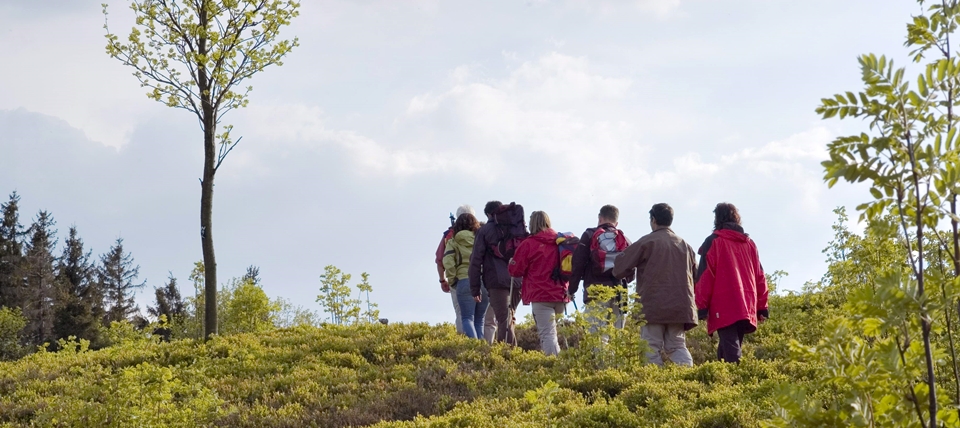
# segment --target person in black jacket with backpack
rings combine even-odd
[[[578,290],[581,280],[584,284],[583,300],[585,304],[590,302],[588,291],[590,287],[599,286],[605,286],[609,287],[624,286],[635,279],[635,269],[623,279],[615,279],[611,269],[605,268],[603,261],[604,257],[611,260],[631,243],[618,228],[619,209],[612,205],[604,205],[600,210],[598,216],[598,226],[586,229],[573,256],[573,268],[568,290],[570,295],[574,296]],[[624,318],[621,310],[627,296],[618,296],[601,304],[613,310],[615,328],[623,328]],[[605,254],[601,253],[602,249],[598,242],[606,231],[606,236],[614,236],[619,240],[618,249]],[[595,330],[596,325],[603,320],[591,319],[591,323],[595,325],[591,330]]]
[[[514,331],[514,314],[520,299],[520,280],[516,279],[513,283],[508,271],[508,262],[514,248],[507,254],[503,254],[504,235],[501,225],[502,221],[498,224],[498,216],[503,216],[504,210],[509,208],[498,201],[489,201],[483,209],[489,220],[477,232],[468,272],[470,284],[479,286],[473,293],[475,299],[480,297],[479,283],[488,289],[490,305],[488,310],[494,310],[497,325],[495,341],[517,345]],[[510,203],[510,207],[519,208],[519,214],[522,218],[522,207]]]

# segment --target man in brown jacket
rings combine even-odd
[[[652,232],[631,245],[616,259],[613,271],[615,277],[622,278],[636,267],[637,289],[646,323],[641,329],[641,336],[654,350],[647,356],[651,363],[662,365],[661,350],[676,364],[692,366],[692,358],[685,344],[685,331],[697,326],[697,311],[694,298],[695,273],[697,269],[695,250],[669,228],[673,220],[673,209],[665,203],[658,203],[650,211],[650,223]]]

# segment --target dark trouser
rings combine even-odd
[[[512,297],[509,288],[492,288],[488,289],[490,302],[489,308],[494,311],[497,322],[497,327],[495,341],[500,342],[505,342],[512,345],[517,345],[514,329],[514,313],[520,301],[520,287],[514,287]]]
[[[755,330],[748,320],[741,320],[729,326],[718,329],[717,331],[719,338],[718,350],[717,354],[719,360],[732,363],[738,363],[742,355],[741,347],[745,333],[750,333]]]

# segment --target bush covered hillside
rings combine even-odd
[[[770,318],[746,339],[740,364],[716,363],[716,344],[701,324],[686,335],[694,367],[646,365],[647,345],[641,339],[638,299],[628,299],[627,328],[590,331],[584,312],[576,311],[559,321],[560,356],[544,356],[531,320],[518,326],[519,346],[492,345],[457,334],[450,325],[382,324],[371,294],[375,281],[364,272],[354,292],[349,275],[330,265],[324,269],[317,299],[325,314],[266,297],[255,265],[243,276],[219,285],[203,263],[197,263],[190,277],[196,293],[182,298],[174,277],[156,291],[156,302],[143,317],[133,301],[138,269],[120,239],[96,262],[72,227],[61,258],[53,256],[56,240],[53,217],[43,210],[26,232],[18,223],[15,192],[0,211],[0,426],[181,427],[208,426],[253,427],[825,427],[960,427],[960,148],[954,104],[960,101],[960,64],[950,46],[950,35],[960,27],[960,1],[918,2],[925,9],[908,23],[906,44],[920,74],[912,80],[884,56],[860,56],[863,88],[822,99],[817,112],[824,118],[865,118],[864,133],[839,137],[828,145],[829,159],[822,163],[828,186],[843,181],[864,183],[873,199],[857,207],[865,232],[849,231],[846,209],[838,207],[833,239],[824,251],[828,269],[818,282],[808,282],[800,292],[776,292],[776,280],[787,273],[770,269]]]
[[[770,312],[778,314],[748,341],[745,360],[740,366],[706,361],[716,346],[699,327],[689,342],[698,361],[695,367],[631,365],[600,367],[590,353],[565,352],[559,357],[546,357],[539,351],[493,346],[455,334],[453,327],[412,324],[300,327],[276,330],[263,334],[240,334],[216,338],[205,343],[187,339],[163,342],[130,334],[113,346],[92,352],[74,344],[65,344],[60,352],[37,352],[18,361],[0,364],[0,422],[6,426],[303,426],[338,427],[377,424],[381,426],[632,426],[709,427],[754,426],[777,415],[778,390],[784,385],[807,385],[820,396],[829,397],[832,391],[816,386],[818,363],[789,360],[788,343],[792,337],[811,344],[818,339],[825,319],[835,311],[820,292],[773,298]]]

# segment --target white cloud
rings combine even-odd
[[[357,170],[366,173],[405,177],[423,173],[442,171],[463,167],[470,160],[416,148],[392,148],[377,142],[354,131],[330,129],[324,119],[326,114],[318,107],[294,104],[290,105],[255,105],[241,111],[239,122],[243,128],[236,130],[249,136],[253,140],[268,143],[252,149],[257,151],[270,150],[294,151],[303,150],[319,151],[332,147],[343,149]],[[263,172],[268,167],[257,163],[254,155],[240,161],[248,163],[242,166],[252,166]]]
[[[403,112],[394,120],[390,134],[374,139],[355,131],[334,129],[319,107],[302,105],[254,105],[244,113],[249,119],[242,121],[248,132],[270,142],[316,150],[334,146],[344,150],[359,173],[400,177],[458,172],[477,183],[518,182],[541,187],[559,197],[581,200],[623,197],[632,194],[652,194],[681,189],[701,189],[703,183],[712,180],[732,180],[753,185],[764,184],[791,187],[805,208],[814,211],[823,188],[818,165],[832,134],[821,126],[759,147],[749,147],[711,159],[704,159],[702,152],[653,145],[644,128],[658,124],[633,117],[635,112],[623,109],[618,102],[636,96],[632,79],[597,73],[588,59],[552,52],[519,64],[500,79],[483,78],[470,66],[455,67],[445,87],[412,97]]]
[[[577,7],[604,14],[612,14],[633,10],[651,14],[662,20],[680,8],[680,0],[568,0],[568,3]]]

